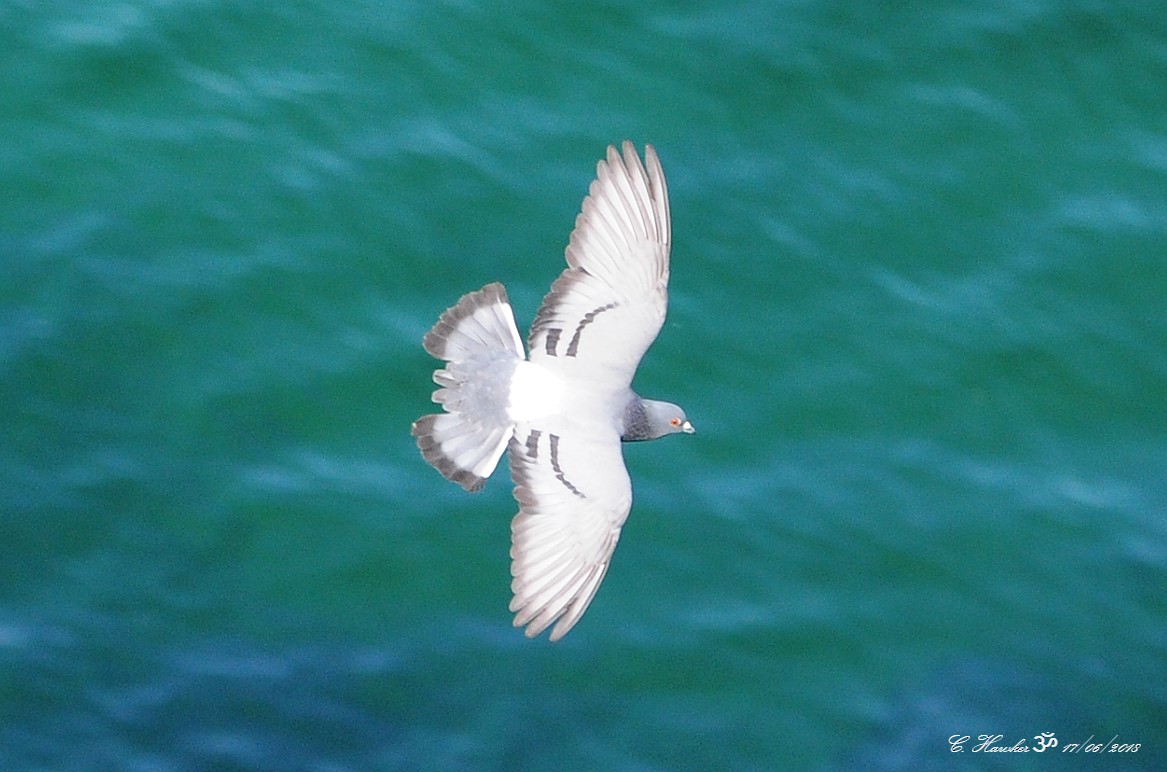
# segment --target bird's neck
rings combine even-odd
[[[653,438],[648,414],[645,403],[639,396],[632,394],[631,398],[624,409],[623,418],[622,434],[621,439],[626,442],[647,440]]]

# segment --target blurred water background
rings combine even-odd
[[[1167,769],[1167,3],[1021,0],[875,4],[832,2],[250,2],[246,0],[15,1],[0,5],[0,767],[6,770],[715,769]],[[514,510],[505,464],[481,495],[468,496],[422,463],[408,425],[433,406],[423,332],[464,292],[503,280],[524,329],[556,274],[575,213],[608,142],[655,143],[671,185],[674,238],[670,317],[637,376],[640,393],[683,403],[700,433],[626,449],[637,498],[609,575],[583,622],[560,644],[525,640],[508,615],[508,522]],[[1030,745],[1052,731],[1060,746],[1044,753],[973,753],[980,733]],[[1124,754],[1062,753],[1089,738],[1140,745]],[[962,754],[950,751],[950,736],[971,735]]]

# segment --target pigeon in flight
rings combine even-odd
[[[666,315],[670,244],[670,216],[665,178],[654,147],[646,145],[643,165],[632,143],[625,141],[622,155],[610,145],[576,220],[565,254],[568,267],[553,283],[531,326],[526,357],[504,286],[495,282],[466,295],[444,313],[422,341],[426,351],[445,364],[432,375],[438,387],[431,398],[447,412],[422,416],[411,427],[421,453],[442,475],[469,491],[478,491],[507,450],[519,511],[511,523],[514,625],[533,638],[554,624],[549,639],[558,640],[579,621],[602,581],[632,502],[631,482],[623,461],[621,442],[655,439],[673,433],[695,432],[680,406],[641,398],[630,387],[639,362],[660,330]]]

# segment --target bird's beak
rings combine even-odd
[[[693,426],[690,421],[686,420],[681,426],[681,431],[688,434],[694,434],[696,430]]]

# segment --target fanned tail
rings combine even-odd
[[[447,413],[425,415],[413,423],[412,430],[423,457],[445,477],[469,491],[479,491],[495,468],[513,433],[514,425],[507,416],[506,404],[511,376],[517,364],[525,358],[511,307],[503,284],[492,283],[475,292],[463,296],[456,305],[444,312],[422,341],[427,352],[448,364],[435,372],[434,381],[441,387],[433,393],[433,401],[443,406]]]

